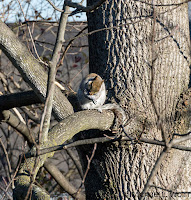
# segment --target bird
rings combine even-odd
[[[106,89],[104,81],[98,74],[94,73],[91,73],[85,77],[82,81],[79,87],[77,94],[78,101],[82,110],[87,110],[96,109],[101,112],[102,112],[102,106],[105,102],[106,98]]]
[[[118,119],[120,124],[125,124],[126,120],[127,120],[125,111],[117,104],[113,103],[110,103],[104,104],[106,100],[106,95],[107,93],[104,81],[99,75],[95,73],[92,73],[88,75],[82,80],[78,90],[77,95],[78,101],[82,110],[90,110],[95,109],[101,112],[104,110],[109,110],[113,111],[115,115]]]

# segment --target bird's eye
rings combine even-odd
[[[87,86],[87,90],[90,91],[91,91],[92,87],[92,81],[90,82],[88,82]]]

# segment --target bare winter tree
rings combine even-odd
[[[35,184],[35,179],[40,167],[44,165],[48,169],[52,169],[47,159],[53,156],[55,150],[77,145],[84,172],[83,182],[85,183],[86,199],[144,199],[148,198],[157,199],[165,197],[175,199],[185,197],[189,198],[190,192],[190,139],[190,93],[188,88],[190,76],[190,41],[187,2],[182,0],[150,1],[138,1],[134,0],[124,1],[119,0],[105,1],[97,1],[89,0],[87,8],[66,0],[60,20],[56,44],[49,65],[50,69],[48,75],[44,72],[43,68],[31,55],[26,48],[6,25],[0,22],[0,47],[33,90],[38,98],[45,103],[45,107],[37,143],[33,141],[34,136],[23,128],[16,127],[27,139],[30,144],[34,144],[29,153],[22,156],[22,162],[16,175],[14,195],[14,199],[46,199],[50,198],[44,189]],[[120,127],[116,136],[110,132],[115,116],[112,111],[106,111],[100,112],[93,110],[74,112],[74,108],[62,92],[54,84],[57,64],[64,37],[66,23],[69,12],[69,6],[76,8],[75,12],[84,11],[88,13],[89,46],[90,58],[90,71],[97,73],[104,78],[108,90],[107,101],[119,104],[125,111],[128,119],[125,126]],[[51,110],[59,122],[49,131]],[[8,112],[2,110],[3,118],[11,125],[11,117]],[[84,199],[79,189],[74,196],[78,199]],[[76,142],[69,144],[63,144],[74,136]]]

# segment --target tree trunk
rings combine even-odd
[[[106,2],[98,9],[88,14],[88,22],[89,32],[99,29],[101,30],[89,36],[90,71],[100,74],[105,80],[108,91],[108,101],[119,103],[124,109],[131,122],[125,128],[127,134],[142,137],[160,140],[165,139],[167,143],[172,137],[174,132],[181,134],[188,132],[188,127],[186,123],[187,118],[183,116],[179,116],[182,122],[177,129],[176,123],[177,105],[181,94],[188,88],[189,79],[190,49],[187,3],[181,4],[182,0],[178,0],[154,1],[155,5],[152,5],[151,1],[146,0],[142,2],[131,0],[127,1],[121,0],[111,0]],[[112,144],[99,144],[86,179],[85,184],[87,199],[138,199],[145,185],[153,167],[163,148],[162,147],[141,143],[116,142]],[[176,199],[176,192],[190,192],[189,188],[191,181],[188,174],[189,172],[190,153],[174,150],[170,150],[163,161],[153,181],[148,193],[154,200],[153,194],[158,199],[164,195],[170,195]],[[80,150],[85,168],[87,164],[85,155],[90,153],[91,148]],[[88,0],[89,5],[95,4],[95,0]],[[157,4],[163,4],[161,7]]]

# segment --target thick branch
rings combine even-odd
[[[1,112],[1,120],[2,120],[11,126],[11,127],[15,128],[18,132],[22,133],[22,134],[24,137],[29,143],[29,144],[33,144],[34,140],[35,140],[35,136],[31,134],[27,126],[18,119],[14,114],[7,110],[5,110]]]
[[[33,90],[29,90],[29,91],[14,93],[6,95],[1,95],[0,98],[0,110],[8,110],[15,107],[19,107],[26,106],[34,104],[42,103],[42,102],[38,97]],[[75,94],[73,93],[68,93],[67,96],[68,99],[72,105],[75,110],[79,110],[79,107],[77,98]]]
[[[29,91],[16,93],[5,95],[0,96],[0,110],[7,110],[16,107],[20,107],[30,105],[32,104],[41,103],[41,101],[38,97],[34,92],[33,90]]]
[[[48,148],[56,145],[60,145],[64,143],[66,141],[70,139],[76,134],[81,131],[92,129],[109,130],[113,123],[114,116],[113,112],[109,111],[105,111],[101,113],[95,110],[90,110],[92,111],[85,110],[87,111],[82,111],[74,113],[74,114],[67,117],[65,119],[60,122],[49,131],[48,141],[47,141],[40,146],[43,148]],[[41,156],[39,156],[39,161],[36,166],[35,165],[35,162],[36,158],[30,158],[26,159],[24,163],[22,165],[16,178],[15,185],[15,192],[14,190],[15,196],[16,198],[21,199],[27,194],[28,188],[30,181],[30,176],[32,172],[34,173],[34,179],[39,169],[44,163],[48,157],[52,157],[55,153],[49,153]],[[39,191],[38,187],[33,185],[33,194],[35,195],[37,191]],[[35,146],[33,150],[32,148],[32,152],[36,151]],[[20,196],[21,190],[23,195],[24,196]],[[34,165],[35,169],[33,172],[34,167]]]
[[[48,161],[47,160],[44,164],[44,166],[46,169],[60,185],[64,190],[70,194],[75,198],[75,196],[80,199],[85,199],[85,198],[82,193],[78,193],[80,194],[76,195],[77,190],[60,172],[55,166]],[[26,125],[19,121],[20,120],[9,111],[3,111],[2,114],[4,118],[3,120],[22,134],[28,142],[30,147],[32,145],[34,141],[35,140],[31,137],[33,136],[34,138],[34,132],[32,132],[30,133],[28,128]]]
[[[77,189],[73,187],[63,175],[57,168],[57,167],[48,161],[47,160],[44,164],[44,166],[49,173],[55,177],[55,179],[62,188],[74,198],[82,200],[85,200],[85,195],[84,195],[81,193],[77,193]]]
[[[47,86],[47,79],[48,77],[46,73],[43,68],[31,54],[25,46],[26,45],[22,44],[12,31],[1,21],[0,22],[0,47],[10,60],[13,64],[18,70],[21,74],[25,81],[29,84],[36,94],[41,100],[43,102],[45,101]],[[68,101],[67,99],[57,87],[56,86],[53,105],[53,109],[54,113],[59,120],[60,118],[60,120],[73,113],[73,109],[71,105]]]

